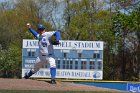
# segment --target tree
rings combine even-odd
[[[81,0],[73,2],[71,2],[68,0],[64,1],[66,2],[66,7],[64,15],[65,23],[65,35],[63,35],[67,37],[67,39],[78,40],[97,40],[97,37],[96,36],[98,32],[96,32],[95,27],[97,26],[96,23],[99,24],[100,24],[98,20],[98,15],[100,15],[100,12],[98,12],[98,6],[96,6],[96,2],[98,1],[95,0],[94,2],[89,0]]]
[[[19,77],[17,78],[21,77],[21,62],[22,64],[21,59],[21,50],[16,44],[12,44],[8,47],[8,51],[7,49],[1,49],[0,52],[0,74],[1,72],[0,76],[2,77],[9,78],[17,77],[15,78]]]
[[[135,75],[139,82],[140,80],[140,62],[139,64],[140,58],[140,29],[139,31],[140,27],[140,18],[139,20],[140,14],[140,5],[136,6],[135,6],[131,14],[132,21],[131,22],[131,29],[132,27],[133,31],[136,31],[132,34],[134,34],[133,39],[132,43],[133,41],[133,48],[132,46],[133,50],[133,58],[134,70],[136,74]]]
[[[33,25],[34,23],[33,28],[37,28],[35,26],[39,23],[43,23],[46,27],[47,25],[47,30],[51,30],[53,29],[51,24],[49,23],[51,22],[45,22],[45,20],[41,17],[43,16],[40,12],[42,8],[39,8],[43,6],[37,5],[39,1],[37,2],[33,0],[27,0],[27,2],[24,1],[26,0],[19,0],[16,4],[12,4],[16,7],[9,7],[11,5],[9,3],[3,4],[3,5],[0,10],[1,13],[0,18],[0,29],[1,33],[0,35],[1,41],[0,39],[0,44],[2,47],[0,51],[1,52],[0,56],[1,66],[0,72],[2,77],[13,77],[15,76],[20,77],[21,73],[21,60],[22,42],[23,38],[33,38],[33,36],[27,31],[26,24],[27,22],[31,22]],[[45,1],[43,2],[47,1],[48,0],[44,0]],[[46,6],[45,4],[42,5]],[[43,0],[40,1],[40,2],[43,1]]]

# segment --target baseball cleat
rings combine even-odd
[[[56,84],[56,81],[55,80],[51,80],[50,84],[51,83],[52,84]]]
[[[29,79],[29,76],[25,75],[24,77],[25,79]]]
[[[28,78],[34,74],[30,69],[30,72],[28,74],[26,71],[24,78],[26,79],[30,79]]]

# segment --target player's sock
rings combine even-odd
[[[50,71],[52,80],[55,80],[56,72],[56,68],[50,68]]]

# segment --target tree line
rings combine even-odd
[[[22,54],[22,40],[26,38],[34,39],[34,37],[27,31],[26,24],[28,22],[30,22],[35,30],[37,23],[41,23],[45,25],[47,30],[54,30],[61,29],[62,31],[61,35],[61,39],[66,40],[77,40],[104,41],[104,61],[103,59],[104,67],[103,69],[104,73],[103,78],[106,80],[125,80],[140,81],[140,34],[140,9],[139,0],[136,3],[136,0],[77,0],[64,0],[60,2],[57,0],[16,0],[11,0],[0,3],[0,33],[1,31],[0,38],[0,77],[14,78],[12,77],[20,78],[21,74]]]

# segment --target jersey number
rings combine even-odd
[[[43,48],[44,47],[47,47],[47,43],[42,43]]]
[[[45,38],[42,38],[42,39],[41,43],[43,47],[47,47],[47,43]]]

